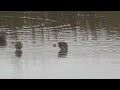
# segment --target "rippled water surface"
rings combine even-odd
[[[80,11],[74,12],[63,11],[59,12],[55,11],[48,12],[44,11],[45,12],[0,12],[0,33],[4,31],[6,34],[5,41],[0,41],[0,78],[15,78],[13,79],[21,78],[19,79],[26,78],[82,78],[120,78],[120,12],[91,12]],[[58,45],[58,42],[66,42],[68,46],[68,50],[67,52],[61,50]],[[15,43],[19,41],[23,44],[22,49],[17,51],[15,48]],[[4,34],[0,34],[0,38],[4,38]],[[59,53],[64,52],[64,54]]]

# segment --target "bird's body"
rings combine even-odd
[[[23,49],[22,48],[22,43],[20,42],[16,42],[15,47],[17,50]]]
[[[58,56],[59,57],[65,57],[67,55],[68,51],[68,46],[66,42],[58,42],[58,45],[61,50],[59,51]]]
[[[4,31],[0,31],[0,46],[2,46],[6,45],[6,33]]]
[[[58,45],[61,50],[68,50],[68,46],[66,42],[58,42]]]

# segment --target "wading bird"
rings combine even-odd
[[[16,50],[18,50],[22,49],[22,43],[20,42],[16,42],[15,46]]]

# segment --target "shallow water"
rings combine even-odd
[[[36,12],[26,12],[22,13],[8,12],[1,12],[0,20],[1,20],[0,26],[0,30],[7,32],[6,39],[7,44],[0,46],[0,78],[8,78],[19,79],[26,78],[24,79],[31,78],[120,78],[120,34],[119,19],[120,21],[119,14],[120,12],[75,12],[74,17],[70,16],[71,12],[59,12],[57,15],[56,12],[52,12],[52,15],[49,11],[43,14],[40,14],[44,12],[37,12],[37,14],[33,15]],[[68,45],[68,51],[64,55],[60,55],[60,49],[58,46],[58,42],[66,42]],[[22,41],[23,47],[18,53],[15,48],[15,44],[18,41]],[[64,18],[60,16],[58,16],[63,14]],[[56,44],[56,47],[53,47],[53,44]]]

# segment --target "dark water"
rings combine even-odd
[[[90,12],[84,11],[70,12],[64,11],[59,12],[55,11],[47,12],[46,11],[42,12],[9,12],[0,12],[0,33],[4,31],[7,35],[0,35],[0,78],[120,78],[120,49],[120,12],[112,12],[108,11],[102,12]],[[68,46],[68,49],[60,49],[57,42],[66,42]],[[20,50],[15,50],[15,43],[19,41],[23,43],[23,48]]]

